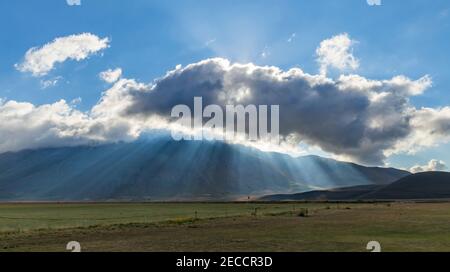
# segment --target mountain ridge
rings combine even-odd
[[[272,193],[286,193],[310,190],[316,188],[326,188],[366,184],[387,184],[410,173],[404,171],[390,168],[372,168],[319,157],[309,156],[294,158],[286,154],[265,152],[251,148],[218,142],[174,141],[167,137],[156,136],[129,143],[120,143],[103,145],[51,148],[4,153],[0,155],[0,201],[27,201],[108,200],[228,200],[249,195],[264,195]]]
[[[263,196],[258,200],[269,201],[347,201],[370,200],[412,200],[435,199],[450,199],[450,172],[443,172],[436,171],[432,172],[426,172],[408,175],[390,184],[384,185],[368,185],[338,188],[327,190],[318,190],[300,193],[290,194],[276,194]]]

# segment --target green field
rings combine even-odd
[[[134,203],[82,204],[33,204],[0,204],[0,251],[65,251],[66,243],[73,240],[80,242],[83,251],[366,251],[366,243],[373,240],[381,242],[382,251],[450,251],[450,203],[377,203],[373,204],[329,203],[276,203],[272,204],[256,203]]]

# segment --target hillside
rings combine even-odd
[[[288,193],[306,191],[319,187],[324,188],[371,184],[386,184],[410,173],[394,169],[372,168],[311,156],[296,158],[281,153],[268,153],[246,147],[218,142],[184,141],[176,142],[167,137],[159,137],[153,136],[130,143],[31,150],[0,154],[0,200],[118,200],[172,200],[185,199],[192,200],[203,199],[226,200],[249,195],[262,195],[270,193]]]
[[[361,198],[368,199],[435,199],[450,198],[450,173],[444,172],[424,172],[408,176],[399,180],[398,181],[367,194],[361,196]]]
[[[310,200],[394,200],[437,199],[450,199],[450,173],[444,172],[426,172],[412,175],[402,178],[397,181],[387,185],[374,185],[358,186],[343,188],[339,188],[327,190],[320,190],[294,194],[288,194],[268,195],[259,199],[265,201],[290,201],[295,200],[299,201]]]

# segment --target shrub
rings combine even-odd
[[[302,208],[298,214],[299,217],[308,217],[308,209],[306,208]]]

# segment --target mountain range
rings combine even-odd
[[[263,152],[253,148],[212,141],[174,141],[168,136],[149,136],[130,143],[120,143],[100,145],[50,148],[12,152],[0,154],[0,201],[86,201],[109,200],[228,200],[279,193],[289,193],[358,185],[386,185],[410,174],[409,172],[391,168],[367,167],[355,164],[314,156],[293,157],[289,155],[278,153]]]
[[[291,194],[282,194],[268,195],[260,198],[260,200],[267,201],[322,201],[369,200],[401,200],[450,199],[450,173],[446,172],[425,172],[423,173],[413,174],[400,179],[397,181],[387,185],[367,185],[339,188],[328,190],[318,190],[301,193]]]

